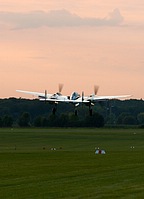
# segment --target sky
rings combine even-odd
[[[84,91],[85,95],[91,95],[94,91],[94,84],[99,86],[98,95],[114,95],[131,94],[134,99],[144,99],[144,91],[143,87],[144,83],[144,16],[143,12],[144,8],[144,0],[102,0],[88,0],[55,0],[51,1],[45,0],[24,0],[23,2],[16,0],[0,0],[0,83],[1,87],[0,98],[19,97],[24,97],[29,98],[30,96],[16,92],[17,89],[42,92],[46,89],[48,93],[54,93],[58,91],[58,83],[64,84],[62,94],[69,95],[74,91],[80,92]]]

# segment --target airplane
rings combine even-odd
[[[75,102],[75,100],[79,98],[81,96],[76,92],[74,92],[69,96],[62,95],[61,92],[63,88],[63,84],[59,84],[59,88],[58,92],[54,93],[55,94],[51,94],[47,93],[47,90],[44,90],[46,91],[42,93],[38,92],[28,91],[20,90],[16,90],[16,92],[19,92],[32,95],[32,96],[39,97],[37,98],[41,101],[49,102],[49,103],[54,105],[53,109],[52,111],[54,115],[55,113],[57,108],[57,104],[60,102],[70,103]]]
[[[92,106],[96,105],[95,104],[95,103],[104,101],[109,100],[123,98],[128,98],[132,96],[130,95],[125,95],[107,96],[98,96],[97,93],[99,88],[98,86],[94,86],[94,93],[88,96],[84,96],[84,92],[83,91],[81,96],[78,92],[75,92],[75,91],[69,96],[65,96],[61,94],[62,88],[63,88],[63,84],[59,84],[59,91],[53,94],[48,94],[46,89],[44,93],[29,91],[17,90],[15,91],[27,94],[30,94],[37,97],[41,101],[50,102],[48,103],[54,104],[53,113],[54,114],[55,114],[58,102],[59,103],[72,103],[75,107],[75,115],[77,115],[77,107],[81,104],[83,104],[89,107],[89,113],[92,117]]]

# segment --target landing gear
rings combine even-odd
[[[55,106],[52,110],[53,115],[55,115],[56,111],[56,110]]]
[[[89,106],[89,115],[92,116],[92,108],[90,103]]]
[[[78,112],[76,108],[74,112],[75,116],[79,115],[78,114]]]
[[[89,111],[89,115],[92,116],[92,108],[90,108]]]
[[[56,103],[52,110],[53,115],[57,114],[56,113],[57,107]]]

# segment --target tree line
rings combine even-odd
[[[84,105],[77,107],[78,114],[76,115],[74,114],[75,108],[73,104],[67,104],[61,103],[57,105],[58,106],[48,103],[42,102],[36,99],[32,100],[17,98],[10,98],[8,99],[0,99],[0,127],[102,127],[105,125],[119,126],[120,125],[138,125],[142,127],[144,126],[144,102],[142,99],[140,100],[133,99],[129,100],[116,100],[104,101],[96,103],[92,108],[93,112],[92,117],[89,113],[89,108]],[[54,114],[52,110],[56,106],[56,113]]]

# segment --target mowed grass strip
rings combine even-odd
[[[7,198],[11,199],[48,198],[52,199],[57,198],[68,198],[72,199],[81,198],[132,198],[143,198],[144,196],[144,145],[144,134],[143,130],[135,129],[0,129],[0,198],[7,199]],[[106,150],[106,155],[95,155],[95,147]],[[50,150],[55,148],[57,150]]]

